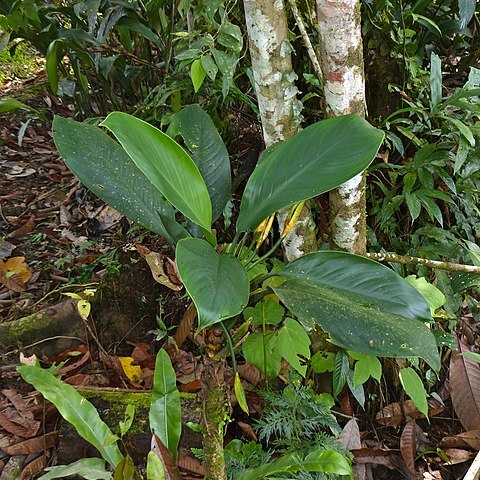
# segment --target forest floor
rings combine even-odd
[[[196,395],[201,389],[200,378],[207,351],[215,346],[216,339],[192,334],[194,314],[183,292],[166,286],[178,283],[168,258],[174,255],[163,240],[130,223],[120,214],[91,195],[65,166],[53,143],[50,126],[54,114],[71,117],[74,109],[49,93],[44,73],[40,72],[25,80],[6,81],[0,89],[0,97],[14,97],[45,113],[48,122],[29,112],[21,111],[0,116],[0,374],[0,480],[31,479],[48,465],[73,461],[86,454],[85,446],[59,419],[56,409],[21,381],[15,369],[22,357],[36,356],[46,366],[62,362],[61,372],[65,381],[83,390],[120,389],[130,392],[143,392],[151,389],[156,351],[165,341],[175,369],[185,409],[184,421],[200,421],[197,414],[202,404]],[[340,396],[338,415],[341,423],[354,416],[359,419],[360,429],[357,434],[346,428],[344,437],[357,435],[361,448],[356,448],[356,463],[361,466],[358,478],[393,479],[398,478],[461,479],[480,446],[480,430],[465,433],[452,408],[446,379],[438,391],[441,402],[432,400],[429,421],[422,418],[410,400],[391,397],[389,384],[380,387],[381,397],[371,391],[367,412],[352,404],[349,393]],[[15,344],[6,344],[2,329],[40,312],[52,319],[45,329],[17,339]],[[189,453],[189,448],[201,446],[200,436],[191,432],[183,436],[179,466],[185,479],[203,478],[203,466]],[[260,382],[260,373],[244,365],[239,371],[247,386],[247,400],[253,417],[262,410],[262,400],[256,392]],[[227,438],[256,439],[249,417],[234,409]],[[74,294],[88,298],[88,289],[96,290],[88,325],[76,314]],[[165,340],[174,335],[178,350]],[[168,277],[162,284],[153,279],[161,275]],[[444,379],[449,378],[446,367],[442,373]],[[151,267],[147,259],[158,262]]]

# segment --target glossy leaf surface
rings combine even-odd
[[[23,379],[35,387],[44,397],[55,405],[63,418],[74,426],[78,434],[98,450],[102,456],[114,469],[124,458],[117,445],[116,438],[108,426],[101,420],[97,411],[93,405],[83,397],[71,386],[60,381],[48,371],[36,366],[23,365],[16,368]]]
[[[101,123],[112,132],[138,167],[170,203],[196,224],[207,230],[211,229],[212,213],[211,203],[205,183],[197,167],[191,158],[175,141],[153,126],[128,114],[117,112],[113,112]]]
[[[182,238],[189,236],[188,232],[175,221],[173,209],[164,199],[161,194],[142,172],[137,168],[123,148],[98,127],[56,116],[53,123],[53,135],[56,146],[70,170],[97,196],[130,219],[163,236],[172,244]]]
[[[365,169],[374,159],[383,140],[384,134],[356,115],[347,115],[315,123],[300,132],[288,141],[271,150],[266,158],[258,164],[247,184],[242,200],[237,226],[238,231],[247,231],[255,229],[267,216],[281,209],[303,200],[319,195],[336,187]]]
[[[176,260],[178,271],[188,293],[194,302],[198,313],[198,326],[199,330],[240,313],[246,306],[249,296],[249,284],[247,272],[238,259],[228,254],[220,254],[210,245],[202,239],[191,238],[182,240],[177,244],[176,255]]]
[[[275,292],[286,306],[309,328],[316,321],[329,333],[333,342],[341,347],[369,355],[386,356],[419,356],[425,359],[434,370],[438,370],[440,364],[434,336],[424,323],[431,320],[428,304],[416,290],[393,271],[373,261],[354,255],[342,252],[321,251],[304,256],[294,261],[282,270],[281,275],[286,279],[283,284],[274,288]]]
[[[176,383],[176,375],[171,363],[170,358],[165,350],[161,349],[157,354],[155,366],[152,399],[149,415],[150,423],[150,427],[162,442],[172,453],[175,459],[177,456],[178,445],[182,429],[180,395]]]
[[[228,152],[210,116],[198,105],[189,105],[174,116],[168,132],[174,136],[179,135],[183,138],[185,144],[206,183],[212,205],[213,217],[213,222],[221,215],[230,196],[231,186],[231,172]]]
[[[399,375],[400,380],[403,387],[406,393],[412,400],[417,408],[428,418],[428,407],[425,389],[422,380],[413,368],[409,367],[400,370]]]

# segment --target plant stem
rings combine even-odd
[[[468,265],[448,262],[438,261],[417,257],[399,255],[394,253],[367,253],[365,257],[381,262],[390,262],[411,265],[423,265],[435,269],[440,269],[455,272],[460,272],[480,274],[480,266]]]
[[[232,251],[236,245],[238,241],[241,234],[241,232],[239,231],[237,231],[229,247],[228,248],[228,252]]]
[[[256,265],[269,257],[277,250],[281,244],[283,240],[284,239],[280,237],[274,244],[270,250],[265,254],[252,263],[251,264],[247,264],[246,267],[247,271],[251,270]]]
[[[225,326],[223,322],[219,322],[219,324],[225,335],[230,352],[232,359],[232,366],[234,375],[236,374],[237,370],[237,364],[235,356],[234,347],[230,333],[226,327]]]

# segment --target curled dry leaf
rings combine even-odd
[[[183,480],[182,476],[179,471],[175,463],[172,452],[162,443],[158,436],[152,435],[151,445],[151,449],[158,457],[161,461],[164,469],[165,476],[165,480]]]
[[[345,448],[347,450],[361,449],[361,439],[358,424],[355,418],[351,418],[347,423],[343,429],[339,437],[339,440]],[[355,480],[364,480],[366,477],[366,465],[362,464],[354,464],[353,467],[354,476]]]
[[[242,431],[249,439],[254,441],[256,442],[258,441],[257,436],[251,425],[244,422],[238,421],[237,420],[237,424]]]
[[[419,418],[424,418],[424,415],[418,410],[413,401],[409,399],[403,403],[403,411],[401,404],[398,402],[393,403],[386,406],[378,412],[375,418],[376,422],[382,425],[392,427],[396,427],[407,421],[403,413],[404,412],[410,418],[414,419]],[[445,407],[431,407],[430,402],[429,403],[429,417],[435,416],[445,410]]]
[[[179,325],[175,333],[174,338],[177,347],[181,347],[190,332],[192,331],[194,322],[197,315],[197,312],[193,301],[189,306],[185,312]]]
[[[480,429],[480,367],[479,363],[464,357],[455,352],[452,352],[449,375],[451,390],[451,396],[454,409],[463,426],[468,430],[476,430]],[[458,345],[461,353],[468,352],[468,346],[459,339]]]
[[[449,461],[444,463],[444,465],[453,465],[466,462],[471,460],[475,457],[475,453],[464,450],[462,449],[450,448],[442,450],[448,457]]]
[[[142,245],[137,245],[136,248],[139,253],[147,262],[151,270],[154,279],[159,283],[175,291],[179,291],[183,288],[183,284],[180,279],[175,262],[168,257],[160,253],[151,251],[146,247]]]
[[[415,475],[415,467],[416,445],[416,425],[415,420],[409,420],[406,424],[403,430],[400,440],[400,448],[401,454],[409,471]]]
[[[35,216],[31,215],[27,221],[21,226],[6,236],[10,238],[20,238],[26,236],[26,235],[34,230],[36,225],[35,220]]]
[[[480,451],[480,430],[473,430],[464,432],[454,436],[449,436],[442,439],[440,443],[440,447],[445,448],[470,448],[474,450]]]

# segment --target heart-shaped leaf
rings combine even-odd
[[[392,270],[368,259],[343,252],[321,251],[304,256],[292,262],[279,273],[286,279],[283,284],[274,288],[275,292],[286,306],[309,328],[315,320],[329,333],[333,342],[344,348],[371,355],[384,356],[418,356],[424,358],[437,372],[440,365],[439,357],[434,336],[424,323],[431,320],[429,306],[417,291]]]
[[[202,239],[191,238],[182,240],[177,244],[176,255],[176,260],[178,271],[188,293],[194,302],[198,313],[198,326],[199,330],[240,313],[246,306],[249,296],[249,284],[248,275],[245,269],[238,259],[229,254],[220,254],[210,245]]]
[[[153,126],[128,114],[120,112],[113,112],[101,123],[114,134],[136,165],[170,203],[183,213],[187,217],[205,230],[210,231],[212,218],[212,208],[207,188],[198,168],[188,154],[171,138]]]
[[[300,132],[288,141],[271,150],[268,155],[259,163],[248,181],[242,200],[237,225],[238,231],[252,231],[269,215],[281,209],[331,190],[361,172],[373,161],[385,135],[360,117],[353,115],[347,115],[315,123]]]

